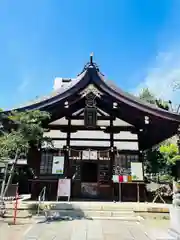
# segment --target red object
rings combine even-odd
[[[119,182],[122,183],[123,181],[123,176],[119,176]]]
[[[19,197],[18,190],[18,186],[17,184],[16,191],[15,201],[14,208],[14,217],[13,222],[15,226],[16,223],[17,213],[18,201]]]

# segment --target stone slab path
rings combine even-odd
[[[70,221],[64,221],[45,223],[38,223],[33,226],[26,234],[23,238],[23,240],[36,240],[34,239],[43,240],[57,240],[55,239],[64,240],[120,240],[118,239],[125,240],[148,240],[152,239],[146,235],[148,235],[142,227],[141,225],[134,222],[125,222],[109,220],[74,220]]]
[[[25,234],[26,234],[26,230],[28,232],[29,229],[33,227],[32,226],[31,224],[20,224],[13,226],[15,225],[10,225],[10,226],[6,223],[0,221],[0,240],[2,239],[3,240],[19,240],[23,239]]]
[[[114,220],[95,220],[75,219],[70,221],[70,220],[36,223],[25,223],[21,224],[8,226],[9,225],[0,221],[0,240],[39,240],[103,240],[165,240],[175,240],[171,237],[167,234],[168,224],[163,224],[162,220],[156,222],[152,224],[149,220],[148,222],[144,221],[142,223],[129,221],[125,222]]]

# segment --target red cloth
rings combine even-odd
[[[119,176],[119,181],[120,183],[123,182],[123,176]]]

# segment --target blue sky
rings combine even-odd
[[[74,77],[82,70],[83,66],[89,59],[90,52],[94,52],[94,58],[101,70],[107,78],[117,83],[122,89],[136,93],[143,87],[148,86],[153,92],[159,96],[167,99],[171,98],[174,102],[180,102],[179,92],[172,91],[172,81],[180,79],[180,1],[176,0],[57,0],[18,0],[14,1],[8,0],[0,0],[0,78],[1,84],[0,107],[5,108],[15,107],[36,97],[45,95],[52,91],[55,77]]]

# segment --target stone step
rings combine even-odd
[[[91,210],[87,210],[83,211],[78,209],[74,209],[72,210],[53,210],[50,212],[57,212],[64,216],[65,215],[76,215],[85,216],[83,215],[90,216],[111,216],[115,217],[124,216],[134,216],[134,212],[132,211],[111,211],[105,210],[107,211]],[[28,216],[33,215],[38,211],[23,210],[19,210],[18,208],[17,212],[17,216],[25,217]],[[7,210],[6,215],[13,216],[14,212],[13,210]],[[41,210],[40,212],[42,212]]]
[[[119,211],[124,210],[124,211],[145,212],[163,212],[161,213],[169,212],[169,209],[170,205],[166,204],[143,203],[125,203],[115,202],[117,203],[111,202],[62,202],[45,202],[45,204],[55,205],[57,209],[68,210],[79,209],[84,211],[85,210],[97,210],[102,211],[100,210],[109,211]],[[37,209],[38,202],[34,201],[29,201],[25,202],[21,201],[18,204],[18,209],[29,209],[33,210]],[[13,209],[14,207],[14,203],[12,203],[8,202],[7,204],[6,202],[6,208],[9,209]]]
[[[89,218],[100,217],[100,218],[104,217],[105,218],[113,218],[130,217],[130,218],[135,216],[134,212],[132,211],[111,211],[105,210],[107,211],[99,210],[86,210],[74,209],[72,210],[53,210],[49,211],[50,215],[56,214],[56,213],[63,217],[64,216],[77,217],[84,218],[82,217]],[[17,213],[17,218],[27,218],[37,213],[37,211],[23,210],[18,210]],[[14,211],[12,210],[8,210],[5,216],[11,218],[9,217],[13,217],[14,213]],[[41,216],[42,215],[44,214],[43,211],[40,211]]]
[[[50,203],[46,202],[48,203],[40,203],[42,204],[53,205],[56,209],[61,210],[73,210],[92,211],[90,210],[97,211],[133,211],[133,208],[129,206],[129,207],[120,206],[118,203],[118,205],[114,204],[106,205],[85,205],[65,203]],[[20,203],[22,204],[18,204],[18,208],[19,210],[36,209],[38,208],[38,203],[30,204]],[[6,209],[14,209],[14,205],[12,204],[6,204]]]
[[[93,210],[91,211],[85,210],[87,211],[75,210],[54,210],[56,211],[51,211],[51,213],[58,213],[62,216],[71,216],[76,217],[74,216],[81,217],[115,217],[130,216],[134,216],[134,213],[129,211],[130,212],[120,211],[97,211]]]
[[[141,222],[139,221],[145,220],[139,216],[124,216],[116,217],[110,216],[112,217],[104,216],[90,216],[92,217],[84,216],[66,216],[60,216],[62,215],[56,216],[49,216],[46,218],[45,216],[41,215],[37,215],[33,217],[33,221],[37,223],[46,221],[47,219],[51,221],[56,220],[68,220],[70,221],[76,219],[80,219],[97,220],[116,220],[126,222],[132,221],[137,222]]]

